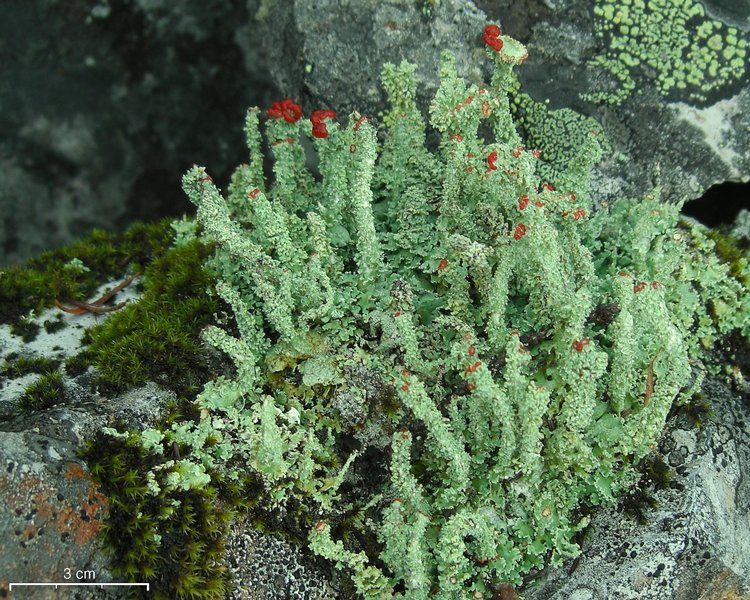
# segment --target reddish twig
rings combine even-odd
[[[90,303],[74,300],[69,301],[74,307],[64,306],[59,300],[55,299],[54,304],[66,313],[75,314],[94,313],[99,314],[111,312],[118,310],[125,306],[127,302],[122,302],[110,307],[102,306],[115,295],[129,285],[141,273],[137,273],[128,277],[122,282],[96,300]]]

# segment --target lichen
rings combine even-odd
[[[174,435],[193,451],[192,458],[223,478],[237,478],[245,466],[262,481],[271,507],[278,511],[300,502],[311,549],[349,572],[359,594],[376,597],[490,597],[499,583],[519,584],[526,573],[577,555],[576,535],[586,524],[579,508],[611,502],[638,479],[633,466],[657,440],[673,402],[688,402],[702,380],[690,367],[722,332],[750,330],[746,291],[713,254],[713,245],[698,229],[677,229],[680,205],[660,203],[658,187],[643,201],[621,201],[596,212],[588,187],[589,168],[601,157],[601,128],[579,118],[559,117],[579,131],[586,122],[591,127],[558,154],[553,139],[545,139],[553,164],[523,145],[510,114],[511,69],[526,58],[525,47],[489,25],[483,37],[495,70],[489,87],[469,86],[457,76],[454,57],[442,54],[439,89],[431,106],[431,125],[442,135],[437,153],[425,149],[426,124],[417,109],[414,66],[384,66],[383,81],[391,103],[380,145],[373,125],[355,112],[344,126],[327,113],[324,136],[320,116],[304,120],[301,108],[288,98],[268,109],[267,135],[275,158],[273,185],[265,181],[260,165],[259,110],[249,110],[246,129],[252,164],[239,168],[224,199],[203,168],[195,167],[184,177],[184,189],[196,206],[203,239],[217,244],[210,266],[218,293],[234,312],[236,332],[207,327],[203,338],[233,358],[238,377],[212,380],[198,397],[202,420],[173,426]],[[344,376],[355,366],[368,370],[398,407],[385,418],[362,406],[360,390]],[[390,460],[374,461],[343,443],[360,428],[364,412],[390,439]],[[308,135],[319,155],[319,181],[306,170],[300,135]],[[390,474],[386,485],[371,488],[373,468]],[[341,527],[343,513],[357,514],[353,532]],[[481,124],[493,134],[487,140],[477,134]],[[341,409],[347,397],[356,405]]]
[[[701,3],[695,0],[598,0],[594,8],[596,17],[595,30],[604,45],[604,52],[591,60],[591,65],[603,68],[613,79],[613,88],[586,94],[585,98],[592,101],[619,104],[638,90],[641,79],[648,76],[661,94],[686,98],[695,101],[705,101],[712,92],[735,83],[743,77],[746,69],[748,41],[744,33],[707,16]]]

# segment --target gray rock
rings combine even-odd
[[[232,525],[227,541],[227,560],[235,585],[227,596],[227,600],[327,600],[337,597],[335,591],[326,579],[324,572],[315,566],[300,548],[291,545],[280,539],[258,532],[250,522],[238,521]]]
[[[162,413],[172,394],[151,384],[118,398],[107,400],[94,395],[0,423],[0,535],[4,541],[0,548],[0,563],[4,566],[0,589],[8,590],[9,583],[61,582],[66,583],[105,583],[122,581],[112,576],[97,536],[108,515],[108,501],[91,477],[87,467],[78,456],[83,444],[104,426],[113,424],[115,419],[122,419],[133,427],[142,428],[154,423],[154,417]],[[73,598],[88,599],[125,597],[125,588],[75,588],[75,596],[64,588],[46,587],[34,590],[34,598]]]

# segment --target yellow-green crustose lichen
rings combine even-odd
[[[625,100],[636,87],[636,72],[645,73],[654,70],[657,89],[664,95],[675,92],[692,100],[705,101],[709,92],[739,79],[745,74],[747,39],[737,29],[707,17],[703,5],[695,0],[598,0],[594,10],[597,17],[595,28],[598,36],[605,41],[606,49],[591,62],[605,68],[617,79],[618,89],[595,92],[585,96],[588,100],[617,104]]]

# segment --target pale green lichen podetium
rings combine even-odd
[[[426,123],[417,108],[415,67],[385,65],[382,79],[391,104],[378,142],[376,126],[355,113],[341,126],[330,111],[315,111],[308,122],[291,99],[273,104],[265,131],[275,159],[273,184],[263,176],[258,109],[249,111],[246,126],[251,163],[238,169],[225,199],[200,166],[184,176],[184,189],[196,207],[203,240],[217,244],[210,266],[219,281],[215,289],[235,313],[236,335],[210,326],[204,338],[234,359],[238,376],[210,381],[198,399],[202,420],[175,426],[170,435],[210,472],[236,480],[246,468],[265,483],[271,507],[304,506],[309,510],[309,544],[314,551],[349,572],[358,592],[367,598],[490,598],[497,583],[519,584],[526,573],[577,555],[575,536],[586,524],[578,509],[611,501],[637,479],[633,465],[655,445],[673,401],[687,401],[700,384],[690,365],[719,334],[735,328],[749,334],[747,294],[697,232],[677,228],[680,206],[658,202],[658,189],[643,201],[626,200],[595,212],[588,188],[589,169],[600,158],[600,128],[593,129],[550,181],[540,179],[540,153],[524,146],[511,118],[508,96],[512,68],[526,59],[526,48],[490,25],[483,36],[495,72],[488,87],[468,86],[457,74],[453,55],[442,54],[439,89],[430,108],[431,123],[441,136],[435,152],[425,148]],[[375,465],[342,441],[366,430],[360,444],[390,439],[390,463]],[[310,137],[319,158],[318,179],[307,170],[300,136]],[[340,516],[347,511],[358,534],[336,540]],[[389,474],[383,489],[368,488],[375,467]],[[383,551],[371,556],[355,541],[365,536]],[[491,134],[487,140],[477,135],[483,122]],[[384,397],[396,408],[383,415]],[[368,372],[369,384],[350,374]]]
[[[603,53],[592,60],[592,64],[602,67],[610,73],[617,88],[585,94],[586,99],[618,105],[639,88],[636,80],[649,72],[655,72],[655,85],[662,95],[676,93],[680,96],[695,101],[705,101],[710,92],[741,79],[746,72],[748,40],[742,32],[707,16],[702,4],[696,0],[597,0],[594,10],[596,15],[595,30],[605,45]]]

